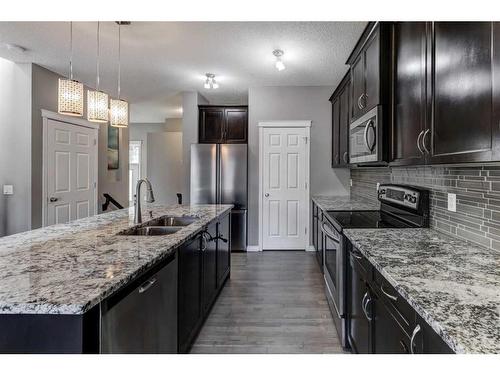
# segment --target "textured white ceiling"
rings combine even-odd
[[[248,87],[265,86],[335,86],[346,72],[345,61],[366,24],[365,22],[134,22],[129,26],[122,26],[122,96],[131,102],[131,122],[161,122],[168,117],[181,117],[182,99],[178,92],[198,90],[213,104],[238,104],[247,102]],[[69,24],[60,22],[0,22],[0,53],[0,57],[22,62],[34,62],[60,74],[68,75],[69,43]],[[74,77],[90,86],[95,86],[96,40],[96,22],[75,22],[74,27]],[[102,22],[101,27],[101,88],[113,96],[116,92],[117,68],[117,25],[113,22]],[[207,90],[202,87],[205,72],[214,73],[221,87],[216,90]],[[286,70],[279,72],[275,69],[272,51],[277,48],[284,50],[283,60],[286,65]],[[1,43],[12,43],[28,49],[24,54],[9,50]]]

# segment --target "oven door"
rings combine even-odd
[[[349,141],[350,163],[354,163],[375,162],[379,161],[379,152],[380,148],[379,141],[379,107],[375,107],[363,116],[350,125]]]
[[[343,280],[344,276],[344,272],[343,245],[342,236],[328,220],[324,219],[321,225],[321,230],[324,237],[324,271],[328,297],[332,299],[333,306],[335,311],[332,311],[335,319],[342,319],[345,315],[343,299],[344,293],[344,284]]]

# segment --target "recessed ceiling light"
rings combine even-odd
[[[284,54],[283,50],[277,49],[273,51],[273,54],[276,58],[275,66],[278,71],[281,71],[285,69],[285,66],[282,60],[282,57]]]

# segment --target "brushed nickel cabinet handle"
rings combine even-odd
[[[417,140],[417,147],[421,154],[424,154],[424,152],[421,147],[420,144],[420,140],[424,132],[424,130],[422,130],[419,134]]]
[[[397,301],[398,298],[397,297],[392,295],[388,293],[384,290],[383,285],[381,285],[381,290],[384,295],[390,299],[394,301]]]
[[[426,153],[429,154],[430,154],[430,151],[427,149],[426,144],[426,137],[427,135],[430,131],[430,129],[427,129],[424,133],[422,139],[422,146]]]
[[[357,101],[358,107],[359,109],[363,109],[364,108],[361,103],[361,102],[363,95],[364,94],[361,94],[358,99]]]
[[[344,163],[348,164],[346,163],[348,163],[347,156],[348,154],[346,150],[343,154],[343,159]]]
[[[139,292],[140,294],[145,292],[146,291],[152,286],[156,283],[156,278],[153,278],[147,281],[139,287]]]
[[[420,324],[419,326],[417,323],[417,325],[413,331],[411,338],[410,345],[410,350],[411,354],[415,354],[414,347],[414,341],[417,335],[421,330]]]

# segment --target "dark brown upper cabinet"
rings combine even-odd
[[[247,143],[248,115],[248,107],[244,106],[199,106],[199,143]]]
[[[442,164],[500,161],[500,69],[500,24],[490,22],[445,22],[427,23],[412,22],[392,24],[393,68],[393,77],[392,165],[418,164]]]
[[[370,22],[367,26],[364,31],[347,61],[350,66],[351,77],[350,104],[350,118],[351,122],[357,119],[376,106],[388,103],[389,85],[389,65],[390,53],[389,24],[384,22]]]
[[[400,165],[425,164],[425,154],[421,142],[423,134],[427,128],[426,115],[427,100],[426,95],[426,55],[429,24],[424,22],[397,22],[391,26],[391,35],[393,50],[393,77],[392,149],[392,163]]]
[[[430,106],[431,106],[429,126],[422,137],[422,145],[428,154],[430,163],[482,162],[500,159],[498,151],[499,133],[499,118],[498,114],[499,96],[498,74],[500,66],[498,50],[500,43],[499,24],[490,22],[436,22],[431,25],[430,42],[431,48],[429,66],[430,70],[429,85],[431,89]]]
[[[348,146],[349,138],[349,119],[350,75],[348,72],[330,98],[332,105],[332,167],[347,167],[349,164],[349,150]]]

